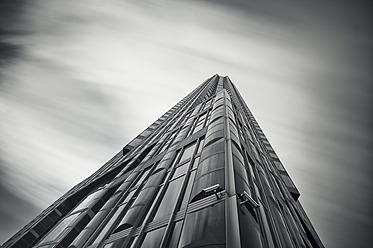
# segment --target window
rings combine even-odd
[[[201,139],[198,145],[198,148],[196,154],[198,154],[202,151],[203,145],[203,143],[204,139]]]
[[[159,248],[161,243],[164,232],[165,232],[166,226],[163,227],[146,233],[145,239],[143,241],[141,245],[142,248]]]
[[[177,133],[178,132],[176,132],[172,133],[168,138],[167,136],[167,141],[164,143],[162,149],[158,152],[160,153],[164,152],[169,146],[171,142],[172,142],[175,137]]]
[[[187,185],[185,192],[184,197],[182,201],[180,209],[182,209],[186,207],[189,201],[190,195],[192,188],[195,177],[196,171],[197,170],[193,170],[190,174]]]
[[[67,232],[67,227],[72,225],[74,220],[76,220],[77,216],[82,212],[78,212],[76,213],[71,215],[62,220],[60,223],[55,226],[49,234],[42,239],[40,243],[44,243],[50,241],[55,240],[66,232]]]
[[[210,207],[207,207],[192,213],[188,214],[188,218],[185,219],[184,224],[180,238],[178,247],[188,247],[189,237],[194,237],[198,236],[199,240],[203,240],[206,241],[205,246],[201,246],[204,247],[215,247],[214,243],[215,244],[225,244],[226,238],[225,231],[225,219],[224,215],[225,205],[224,201],[221,201]],[[198,226],[203,226],[205,230],[213,230],[213,232],[200,232],[201,228],[196,228],[196,224]],[[196,245],[195,247],[201,247]]]
[[[270,152],[269,154],[271,157],[276,159],[277,158],[278,158],[275,153]]]
[[[75,207],[74,211],[77,210],[87,208],[94,198],[101,192],[102,192],[102,188],[101,190],[98,190],[92,193],[85,198],[79,205]]]
[[[74,244],[76,248],[76,243],[77,245],[81,244],[84,244],[87,240],[90,237],[88,236],[92,233],[90,233],[92,229],[91,228],[89,229],[86,228],[85,230],[84,228],[74,240],[72,244],[73,246]]]
[[[207,117],[206,122],[206,126],[208,124],[211,117],[211,111],[209,111]]]
[[[261,218],[260,224],[262,228],[264,231],[266,238],[267,236],[266,240],[268,241],[269,245],[269,247],[275,247],[273,241],[270,229],[269,223],[267,218],[268,212],[267,208],[265,206],[262,202],[260,198],[258,196],[258,202],[260,206],[258,209],[259,209]]]
[[[281,163],[282,162],[274,161],[274,163],[277,169],[280,170],[285,171],[285,169]]]
[[[204,110],[210,107],[212,99],[211,101],[211,99],[207,101],[204,106],[203,110]]]
[[[176,222],[172,235],[171,239],[169,243],[168,247],[177,247],[177,246],[179,239],[182,225],[183,221],[179,221],[177,222]]]
[[[294,188],[296,188],[294,184],[290,178],[291,177],[289,177],[286,175],[281,175],[281,176],[287,187]]]
[[[174,180],[169,183],[160,205],[158,208],[157,212],[153,219],[157,219],[161,217],[165,216],[171,213],[173,206],[174,206],[178,196],[184,177],[180,177],[180,178]]]
[[[251,149],[251,150],[254,154],[255,158],[259,161],[259,156],[257,150],[254,145],[250,142],[249,141],[249,145]]]
[[[201,130],[204,126],[206,114],[205,112],[204,114],[200,115],[195,125],[195,127],[192,134],[193,134]]]
[[[123,203],[126,203],[130,201],[130,200],[133,196],[136,191],[137,190],[132,190],[132,192],[131,190],[123,201]]]
[[[181,157],[180,162],[185,160],[191,158],[191,157],[193,154],[195,146],[196,146],[196,142],[193,143],[185,148]]]
[[[106,219],[105,222],[107,221],[107,222],[104,226],[104,228],[100,231],[98,236],[90,243],[93,244],[98,244],[106,237],[109,232],[109,231],[116,221],[126,205],[124,204],[117,208],[115,212],[112,216],[108,218],[108,222]]]
[[[252,141],[253,141],[252,135],[251,134],[247,128],[244,129],[244,130],[248,138]]]
[[[189,166],[189,163],[186,163],[176,168],[174,172],[172,179],[173,177],[173,179],[183,174],[185,174],[185,173]]]
[[[195,159],[193,163],[192,169],[196,169],[198,166],[198,162],[199,164],[200,157],[199,157],[195,158]]]
[[[146,168],[144,171],[143,171],[141,176],[138,180],[136,184],[133,188],[134,188],[143,183],[144,183],[144,179],[146,178],[149,173],[149,171],[151,167]]]
[[[271,146],[266,146],[266,149],[270,151],[274,151]]]

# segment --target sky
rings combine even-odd
[[[1,0],[0,5],[0,245],[4,242],[69,189],[95,171],[126,144],[206,79],[215,74],[228,75],[240,92],[301,193],[300,200],[321,239],[326,247],[370,247],[373,227],[373,182],[373,151],[373,117],[373,51],[372,4],[368,1],[280,1],[211,1],[163,1],[86,0],[76,1],[48,0]]]

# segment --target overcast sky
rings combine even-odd
[[[372,197],[373,187],[373,153],[372,128],[373,124],[372,45],[372,4],[368,1],[251,1],[153,1],[85,0],[77,1],[37,0],[31,1],[1,0],[0,8],[0,245],[66,191],[92,173],[115,154],[128,142],[174,105],[203,81],[214,74],[228,75],[238,88],[301,193],[300,200],[326,247],[370,247],[373,227]]]

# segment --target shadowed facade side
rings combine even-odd
[[[52,247],[89,248],[160,247],[230,247],[234,248],[247,247],[324,247],[306,214],[298,200],[300,194],[236,88],[227,76],[215,75],[205,81],[129,143],[123,149],[92,175],[71,189],[6,242],[3,247],[32,247],[43,248]]]

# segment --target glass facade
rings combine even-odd
[[[14,236],[5,243],[3,247],[49,247],[94,248],[109,247],[113,248],[204,247],[324,247],[298,201],[299,193],[297,189],[236,88],[228,77],[215,75],[205,81],[130,142],[117,154],[92,175],[69,191]]]

